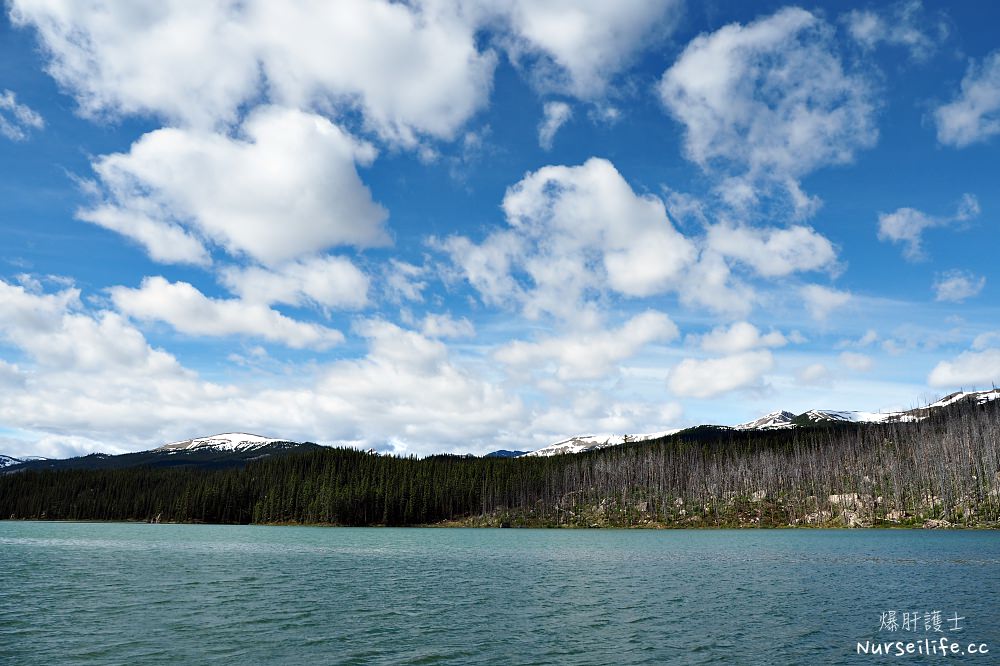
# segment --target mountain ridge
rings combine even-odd
[[[1000,388],[980,391],[956,391],[923,407],[895,412],[876,412],[841,410],[812,409],[797,415],[787,410],[776,410],[751,421],[731,426],[709,424],[665,431],[659,433],[607,435],[580,435],[570,437],[524,455],[533,456],[548,456],[584,452],[629,443],[648,441],[690,430],[707,427],[740,431],[790,429],[836,423],[857,423],[915,422],[925,418],[935,411],[963,401],[974,401],[979,404],[1000,399]]]
[[[51,459],[35,457],[16,457],[0,454],[0,473],[11,473],[30,469],[107,468],[146,465],[157,467],[185,466],[226,467],[241,466],[254,459],[323,447],[311,442],[299,442],[242,432],[229,432],[172,442],[149,450],[117,455],[98,453],[67,459]],[[705,424],[650,433],[628,434],[592,434],[571,436],[534,451],[494,451],[482,457],[540,457],[582,453],[621,445],[645,442],[702,429],[741,431],[784,430],[828,424],[854,424],[921,421],[936,411],[963,402],[986,403],[1000,398],[1000,388],[981,391],[960,391],[949,394],[923,407],[895,412],[873,412],[813,409],[798,415],[786,410],[776,410],[751,421],[731,426]]]

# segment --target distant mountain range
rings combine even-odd
[[[630,443],[647,441],[708,427],[721,430],[731,429],[740,431],[786,429],[811,426],[827,423],[867,423],[912,422],[924,419],[936,410],[962,402],[976,402],[980,404],[1000,398],[1000,388],[985,391],[956,392],[924,407],[895,412],[880,412],[846,411],[814,409],[797,415],[792,412],[781,410],[769,413],[755,420],[733,426],[697,426],[693,428],[670,430],[656,433],[624,435],[620,434],[590,435],[578,435],[526,454],[530,456],[549,456],[570,453],[577,453]]]
[[[11,473],[27,470],[89,469],[111,469],[141,466],[222,468],[242,466],[251,461],[266,457],[318,449],[321,445],[309,442],[302,443],[239,432],[221,434],[169,443],[147,451],[115,455],[97,453],[69,459],[17,458],[0,454],[0,473]],[[732,426],[707,425],[642,434],[577,435],[531,452],[500,450],[489,453],[484,457],[510,458],[522,456],[548,456],[579,453],[620,445],[654,440],[704,430],[760,431],[806,427],[824,424],[915,422],[926,418],[937,410],[959,403],[985,403],[1000,398],[1000,388],[986,391],[956,392],[924,407],[896,412],[876,412],[821,410],[817,409],[798,414],[782,410],[772,412],[752,421]]]
[[[267,457],[311,450],[321,447],[317,444],[294,442],[245,433],[226,433],[171,443],[146,451],[116,455],[98,453],[67,459],[49,459],[41,458],[21,459],[0,455],[0,473],[10,473],[27,470],[91,469],[112,469],[145,466],[160,468],[165,467],[190,467],[213,468],[240,467],[251,461]]]

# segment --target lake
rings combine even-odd
[[[332,528],[19,522],[0,521],[0,664],[280,663],[285,664],[772,664],[937,663],[941,654],[890,657],[858,653],[858,643],[916,645],[916,651],[945,641],[961,646],[960,663],[998,663],[1000,652],[1000,532],[771,530],[523,530]]]

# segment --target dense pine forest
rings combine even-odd
[[[327,448],[252,462],[241,468],[219,469],[133,467],[128,469],[29,471],[0,476],[0,516],[13,519],[122,520],[248,524],[423,525],[630,527],[773,526],[995,526],[1000,516],[1000,403],[977,404],[957,404],[918,423],[867,424],[829,424],[789,430],[747,431],[702,427],[659,440],[572,455],[508,459],[442,456],[419,459]]]

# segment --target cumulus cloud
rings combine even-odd
[[[682,303],[688,306],[706,307],[717,312],[736,317],[746,317],[759,297],[752,288],[733,277],[732,271],[722,255],[711,250],[703,251],[699,260],[687,270],[685,277],[679,288],[679,296]]]
[[[952,361],[940,361],[933,369],[928,378],[928,383],[935,387],[963,387],[986,386],[997,383],[1000,379],[1000,349],[991,348],[980,351],[965,351]]]
[[[763,335],[756,326],[748,322],[742,321],[734,323],[728,327],[720,326],[700,337],[700,345],[703,350],[710,353],[732,354],[762,347],[782,347],[788,343],[788,339],[780,332],[773,330]]]
[[[23,357],[23,363],[6,365],[20,389],[0,392],[0,420],[7,428],[28,428],[43,433],[35,440],[41,444],[25,453],[64,452],[51,446],[50,436],[64,442],[69,436],[79,446],[84,439],[95,440],[92,447],[65,449],[75,454],[108,449],[148,433],[152,422],[163,423],[179,416],[173,406],[181,396],[194,401],[224,394],[200,382],[169,353],[149,347],[142,334],[116,313],[104,311],[93,313],[84,312],[77,288],[68,288],[52,294],[26,292],[24,288],[0,281],[0,337]],[[105,443],[98,450],[97,442]]]
[[[117,313],[103,312],[93,316],[83,313],[79,290],[71,287],[53,294],[34,294],[22,287],[0,281],[0,335],[27,355],[34,363],[50,368],[111,372],[124,368],[137,368],[153,377],[182,374],[180,367],[170,355],[148,347],[142,335]],[[8,365],[8,375],[22,377],[13,365]]]
[[[277,264],[336,245],[373,246],[389,242],[382,225],[388,214],[373,199],[356,172],[355,162],[368,163],[376,156],[370,145],[358,142],[324,118],[290,109],[267,107],[255,111],[246,122],[239,138],[167,127],[145,135],[133,144],[129,152],[102,156],[93,165],[102,199],[95,207],[79,211],[79,218],[120,232],[145,245],[153,259],[184,258],[193,262],[203,261],[207,251],[196,239],[216,244],[233,256],[248,256],[266,264]]]
[[[566,336],[550,338],[537,342],[516,341],[500,347],[494,354],[495,358],[518,372],[528,372],[539,369],[552,371],[559,380],[600,379],[612,372],[617,364],[633,355],[650,342],[667,342],[677,338],[679,333],[675,324],[663,313],[649,311],[632,318],[617,329],[603,331],[574,333]]]
[[[140,288],[114,287],[109,290],[114,306],[123,313],[138,320],[166,322],[181,333],[197,336],[223,337],[237,335],[255,337],[280,343],[295,348],[326,349],[343,341],[345,336],[338,331],[311,323],[296,321],[262,304],[233,299],[215,299],[207,297],[190,284],[183,282],[172,283],[161,277],[144,278]]]
[[[980,62],[972,61],[961,83],[961,92],[954,100],[937,108],[934,113],[937,126],[938,140],[943,144],[959,148],[988,140],[1000,132],[1000,50],[993,52]]]
[[[721,224],[710,227],[707,236],[708,247],[724,256],[735,259],[763,277],[782,277],[797,272],[832,270],[836,264],[837,254],[831,242],[810,227],[794,226],[785,229],[738,227]]]
[[[799,292],[810,315],[817,321],[825,321],[833,311],[847,304],[851,299],[851,293],[817,285],[807,285],[800,288]]]
[[[539,145],[545,150],[551,150],[555,135],[562,125],[570,119],[572,115],[572,110],[570,106],[564,102],[549,102],[544,105],[544,117],[538,128],[538,135]]]
[[[933,286],[935,293],[935,300],[939,301],[960,302],[978,295],[985,286],[986,280],[985,276],[977,276],[968,271],[951,270],[937,276]]]
[[[870,50],[882,43],[907,48],[912,59],[919,62],[925,61],[933,55],[939,45],[947,36],[949,31],[946,22],[940,18],[934,22],[927,17],[921,0],[906,0],[877,11],[868,9],[862,10],[855,9],[844,15],[842,19],[851,37],[865,49]]]
[[[752,288],[734,275],[732,264],[746,266],[750,272],[764,278],[784,277],[796,272],[837,270],[836,250],[830,241],[809,227],[757,228],[727,224],[709,225],[705,237],[687,237],[674,228],[661,198],[637,194],[609,161],[593,157],[580,166],[547,166],[528,174],[508,190],[503,202],[508,227],[494,232],[478,243],[463,236],[453,236],[431,244],[449,254],[461,277],[467,279],[487,304],[520,308],[531,319],[548,314],[584,326],[598,324],[597,304],[604,295],[640,298],[675,292],[682,303],[745,318],[758,297]]]
[[[741,198],[754,197],[753,184],[783,187],[802,216],[815,209],[816,203],[801,192],[797,179],[821,166],[851,162],[856,151],[874,145],[878,136],[873,117],[875,108],[866,80],[846,72],[835,50],[832,28],[820,18],[800,8],[793,7],[746,25],[734,23],[694,39],[661,78],[658,91],[666,110],[685,127],[684,149],[687,157],[705,169],[734,175],[744,188]]]
[[[17,363],[0,363],[0,384],[12,389],[0,391],[0,423],[19,432],[24,453],[60,455],[147,448],[196,435],[242,429],[294,439],[346,444],[422,454],[444,450],[485,452],[498,441],[523,436],[531,417],[519,399],[508,394],[486,379],[453,361],[444,343],[380,320],[362,321],[355,330],[367,346],[360,357],[319,366],[310,364],[280,378],[267,377],[265,381],[248,376],[232,384],[206,382],[168,353],[151,347],[140,331],[116,312],[87,312],[75,287],[40,295],[0,280],[0,338],[24,358]]]
[[[281,303],[295,306],[312,305],[321,308],[360,308],[368,304],[369,278],[347,258],[336,256],[309,257],[280,265],[273,269],[258,266],[223,268],[220,274],[222,283],[244,301],[265,304]]]
[[[683,360],[669,372],[667,383],[669,390],[679,397],[712,398],[734,390],[758,386],[762,376],[774,367],[773,355],[767,349],[740,353],[722,357],[701,360],[688,358]]]
[[[44,126],[44,120],[41,115],[26,105],[17,102],[15,93],[9,90],[3,90],[0,94],[0,134],[13,141],[25,141],[32,130],[41,130]]]
[[[84,115],[154,114],[176,124],[205,129],[236,122],[241,107],[263,97],[277,104],[316,110],[331,108],[340,114],[359,111],[368,127],[389,140],[412,146],[422,134],[448,139],[486,102],[497,57],[490,51],[477,51],[474,25],[465,20],[449,3],[424,2],[408,4],[377,0],[268,2],[227,0],[208,3],[191,3],[173,0],[141,8],[125,0],[81,4],[70,1],[17,0],[10,5],[14,25],[34,28],[49,59],[48,70],[59,83],[75,96]]]
[[[451,362],[446,345],[441,342],[381,320],[369,320],[358,325],[355,331],[369,343],[369,354],[363,359],[336,362],[320,379],[314,399],[323,406],[325,417],[333,421],[344,420],[340,430],[353,429],[358,437],[395,442],[397,450],[404,451],[418,443],[432,447],[436,441],[471,448],[492,444],[482,440],[497,437],[523,421],[524,409],[520,400],[507,395],[499,388]]]
[[[927,258],[923,248],[922,235],[928,229],[952,226],[972,219],[980,213],[978,201],[974,195],[966,193],[962,197],[955,214],[949,217],[936,217],[912,208],[901,208],[891,213],[879,214],[878,239],[903,245],[903,254],[908,261],[920,261]]]
[[[660,198],[637,195],[609,161],[593,158],[578,167],[548,166],[530,174],[508,190],[502,204],[510,228],[494,232],[479,245],[460,235],[446,239],[440,244],[487,303],[502,304],[514,301],[530,319],[547,313],[568,320],[594,320],[593,304],[584,302],[591,294],[607,291],[631,297],[642,297],[676,288],[697,256],[695,245],[673,228]]]
[[[501,43],[518,66],[526,70],[532,83],[541,91],[555,91],[586,100],[595,100],[605,95],[612,79],[629,64],[636,53],[649,42],[669,36],[681,11],[681,0],[626,0],[609,4],[600,0],[487,0],[474,6],[485,10],[485,18],[506,27],[506,34],[501,37]]]
[[[9,13],[15,26],[35,29],[48,60],[48,72],[77,99],[82,114],[93,117],[151,113],[175,125],[204,129],[236,124],[243,108],[262,99],[275,104],[331,113],[336,118],[359,114],[366,128],[385,140],[407,147],[419,146],[423,137],[451,140],[488,101],[498,49],[504,49],[537,89],[594,101],[604,99],[614,78],[623,71],[646,43],[669,36],[680,12],[680,0],[629,0],[611,5],[601,1],[525,0],[465,3],[431,0],[402,3],[385,0],[299,0],[277,3],[258,0],[197,3],[170,0],[140,9],[125,0],[110,0],[83,5],[67,0],[13,0]],[[490,36],[480,48],[484,32]]]

